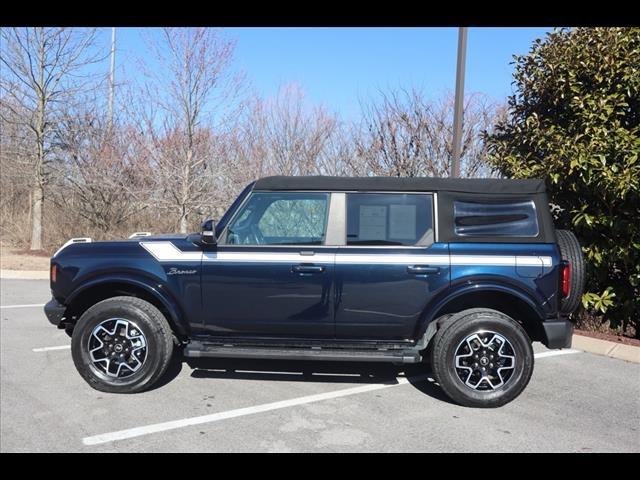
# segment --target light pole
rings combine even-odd
[[[451,172],[451,177],[460,177],[460,162],[462,134],[464,91],[465,66],[466,56],[467,34],[467,27],[460,27],[458,35],[457,67],[454,114],[453,149]]]

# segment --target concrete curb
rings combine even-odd
[[[49,272],[46,270],[42,271],[26,270],[8,270],[2,269],[0,272],[0,278],[5,279],[49,279]]]
[[[640,347],[636,346],[622,344],[600,339],[574,334],[572,338],[572,348],[587,352],[636,363],[640,363]]]

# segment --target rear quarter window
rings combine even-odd
[[[454,201],[454,224],[455,234],[459,236],[518,237],[536,237],[539,233],[539,228],[535,205],[531,199],[527,201],[479,202],[467,201]]]

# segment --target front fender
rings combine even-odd
[[[111,273],[94,277],[89,280],[83,282],[66,297],[65,302],[66,305],[71,305],[84,294],[92,289],[101,287],[110,288],[109,285],[130,286],[136,289],[142,290],[162,304],[170,316],[170,321],[176,328],[180,334],[187,335],[189,331],[189,326],[182,308],[167,288],[156,279],[142,275],[138,275],[130,273],[124,274],[115,274]]]

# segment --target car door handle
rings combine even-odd
[[[435,274],[439,273],[440,269],[439,267],[435,267],[426,265],[411,265],[407,267],[407,272],[413,274]]]
[[[292,267],[292,271],[296,273],[304,274],[305,273],[320,273],[324,272],[325,268],[324,266],[312,265],[306,265],[302,264],[300,265],[295,265]]]

